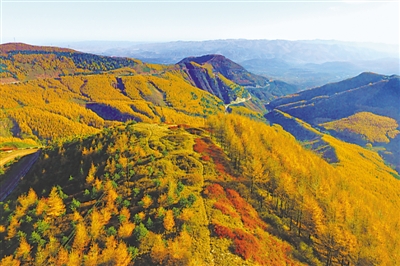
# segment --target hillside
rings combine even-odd
[[[6,83],[24,81],[39,78],[51,78],[68,75],[81,74],[90,74],[103,72],[125,67],[132,67],[138,64],[140,61],[124,58],[115,58],[83,53],[69,49],[53,47],[34,46],[20,43],[0,44],[1,55],[0,56],[2,62],[0,72],[1,83]]]
[[[16,137],[26,141],[47,142],[97,132],[103,128],[116,123],[129,120],[149,122],[156,122],[175,123],[176,121],[196,125],[202,123],[205,116],[224,111],[223,102],[216,97],[190,84],[176,66],[165,67],[157,65],[145,64],[133,59],[104,57],[49,47],[32,46],[19,44],[15,45],[4,44],[1,49],[8,54],[4,58],[2,75],[10,77],[14,82],[10,82],[9,78],[2,78],[1,92],[2,98],[0,102],[0,137],[4,142]],[[221,76],[226,82],[233,83]]]
[[[336,166],[330,165],[311,152],[305,150],[288,134],[278,127],[273,127],[234,115],[224,115],[208,121],[212,135],[203,129],[184,126],[160,126],[152,124],[126,124],[105,130],[93,136],[44,150],[40,160],[7,202],[1,204],[2,221],[1,234],[3,262],[24,263],[39,265],[46,261],[50,263],[83,263],[93,265],[100,263],[147,265],[233,265],[243,264],[254,265],[336,265],[341,263],[390,265],[398,261],[397,231],[389,230],[396,225],[396,218],[392,214],[400,205],[399,182],[392,177],[390,168],[386,167],[375,153],[326,137],[336,148],[341,163]],[[262,130],[266,135],[259,135],[256,130]]]
[[[400,161],[398,155],[398,146],[397,133],[399,129],[400,117],[400,108],[398,104],[398,99],[400,99],[400,79],[397,75],[387,76],[370,73],[362,73],[359,76],[336,83],[329,84],[316,88],[279,98],[269,103],[266,108],[270,110],[277,109],[302,120],[308,123],[312,126],[329,132],[340,139],[364,146],[368,143],[372,144],[379,152],[383,157],[399,171],[400,169]],[[290,132],[296,136],[297,132],[294,130]],[[280,124],[275,118],[274,122]],[[271,116],[267,114],[266,117]]]
[[[5,142],[5,138],[17,137],[26,140],[46,143],[59,139],[94,133],[106,126],[129,120],[149,122],[161,122],[172,123],[179,122],[197,125],[208,115],[224,111],[224,107],[234,102],[245,102],[237,106],[230,106],[228,111],[262,119],[262,114],[266,111],[263,104],[276,97],[297,90],[293,86],[277,81],[270,81],[263,77],[251,74],[237,64],[224,57],[213,55],[186,59],[178,64],[168,66],[145,64],[135,59],[107,57],[82,53],[67,49],[52,47],[33,46],[22,44],[3,44],[3,62],[1,91],[3,99],[0,103],[1,109],[0,136]]]

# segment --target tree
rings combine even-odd
[[[118,245],[115,251],[115,265],[118,266],[125,266],[129,265],[132,259],[125,243],[121,241]]]
[[[167,210],[164,218],[163,223],[165,230],[169,231],[173,229],[175,225],[174,217],[173,212],[172,210]]]
[[[85,259],[84,264],[88,266],[96,266],[100,263],[98,263],[99,257],[99,248],[97,244],[95,243],[93,243],[90,248],[88,253],[86,257],[85,255]]]
[[[92,239],[95,240],[99,237],[103,230],[103,228],[105,224],[105,222],[103,218],[103,215],[97,211],[96,207],[92,212],[91,215],[90,236],[91,234]]]
[[[95,178],[96,168],[93,163],[92,161],[92,163],[87,176],[86,179],[86,183],[90,185],[91,184],[94,182]]]
[[[59,216],[66,212],[66,208],[62,200],[59,195],[56,187],[53,187],[48,198],[47,203],[48,208],[46,212],[48,218],[54,218]]]
[[[32,248],[26,240],[26,238],[25,237],[21,237],[20,240],[20,244],[17,250],[16,251],[16,256],[17,258],[21,258],[24,261],[29,261],[30,259],[30,252]]]
[[[76,230],[75,235],[74,241],[72,247],[79,252],[82,252],[90,240],[86,230],[86,228],[83,222],[81,222],[77,224],[75,230]]]
[[[140,241],[148,234],[148,230],[147,229],[144,225],[145,224],[141,223],[137,226],[136,226],[134,230],[134,234],[137,240]]]
[[[122,238],[127,238],[131,236],[133,231],[135,228],[135,224],[128,221],[126,221],[122,223],[118,230],[118,236]]]

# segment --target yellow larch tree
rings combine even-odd
[[[173,212],[172,210],[167,210],[164,218],[163,223],[165,230],[170,231],[174,228],[175,224]]]
[[[66,212],[66,208],[62,200],[59,195],[56,187],[53,187],[50,193],[49,197],[47,201],[48,208],[46,212],[48,218],[54,218],[59,216]]]
[[[115,264],[113,265],[120,266],[126,266],[130,265],[132,259],[129,252],[128,252],[126,244],[122,241],[120,241],[115,251]]]
[[[116,241],[114,236],[112,235],[110,236],[108,236],[106,240],[105,247],[102,251],[101,254],[99,261],[100,264],[104,264],[108,265],[112,264],[115,254],[115,250],[117,246],[117,241]]]
[[[98,209],[94,209],[92,212],[90,218],[91,216],[90,234],[93,240],[96,240],[101,234],[103,230],[102,230],[105,224],[105,222],[103,218],[103,215],[96,210]]]
[[[31,258],[30,257],[30,252],[32,248],[28,242],[27,242],[25,237],[21,237],[19,246],[16,251],[16,257],[19,258],[25,262],[29,262]]]
[[[0,261],[0,265],[9,266],[18,266],[22,263],[16,258],[15,259],[13,255],[10,255],[5,257]]]
[[[56,265],[65,265],[68,263],[68,259],[69,253],[68,255],[68,250],[63,247],[60,247],[60,248],[57,255],[56,261]]]
[[[92,161],[92,163],[87,176],[86,179],[86,183],[90,185],[91,184],[94,182],[95,178],[96,168],[93,163]]]
[[[83,222],[77,224],[75,230],[76,230],[75,235],[74,241],[72,247],[78,252],[82,252],[90,240],[85,226]]]
[[[153,262],[153,263],[162,265],[163,263],[166,258],[168,254],[168,251],[162,238],[162,235],[158,234],[156,234],[154,238],[154,243],[151,249],[151,258]]]
[[[90,248],[88,253],[85,257],[84,265],[89,266],[96,266],[100,263],[98,262],[99,256],[99,248],[97,244],[95,243],[93,243]]]

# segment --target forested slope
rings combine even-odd
[[[333,165],[329,164],[313,153],[302,148],[291,135],[276,126],[272,127],[237,115],[224,115],[207,120],[209,130],[184,126],[162,126],[141,123],[121,125],[101,132],[93,136],[44,150],[39,162],[7,202],[2,203],[2,262],[21,262],[40,265],[45,261],[51,264],[73,263],[93,265],[100,263],[148,265],[152,264],[217,265],[246,264],[263,265],[301,264],[314,265],[366,264],[394,265],[399,261],[398,238],[398,217],[394,214],[399,207],[400,183],[391,175],[394,171],[384,165],[376,153],[324,136],[325,140],[333,145],[337,151],[340,163]]]

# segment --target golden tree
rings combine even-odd
[[[167,210],[164,218],[163,223],[165,230],[170,231],[174,228],[175,224],[173,212],[172,210]]]
[[[57,187],[53,187],[48,198],[47,203],[48,208],[46,212],[48,218],[54,218],[59,216],[66,212],[66,208],[64,204],[57,191]]]

